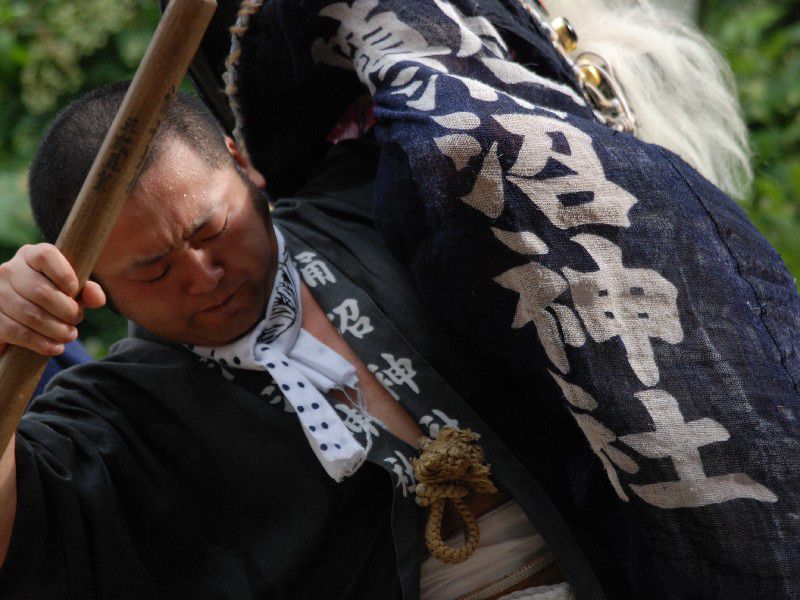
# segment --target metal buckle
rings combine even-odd
[[[521,0],[527,10],[545,29],[555,47],[570,65],[576,74],[584,97],[600,118],[609,126],[616,130],[636,134],[636,119],[615,76],[611,67],[603,57],[593,52],[582,52],[573,59],[572,54],[577,48],[578,36],[570,22],[564,17],[556,17],[549,23],[540,17],[532,7]]]
[[[578,71],[580,83],[586,98],[603,117],[608,125],[616,130],[635,133],[636,127],[635,117],[607,61],[601,56],[592,52],[583,52],[576,57],[575,61]]]

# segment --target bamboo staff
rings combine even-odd
[[[56,245],[73,267],[82,286],[90,275],[136,178],[168,104],[176,92],[195,54],[216,7],[216,0],[172,0],[164,13],[125,97],[57,241]],[[21,347],[10,346],[0,361],[0,449],[5,449],[14,433],[49,358]]]

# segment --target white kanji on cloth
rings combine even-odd
[[[352,298],[348,298],[334,308],[327,315],[337,328],[339,332],[343,334],[347,333],[359,339],[363,339],[365,335],[375,330],[368,316],[360,314],[360,308],[356,299]]]
[[[363,433],[369,438],[379,436],[379,431],[374,423],[380,423],[377,419],[367,413],[362,413],[359,409],[339,402],[335,407],[344,417],[342,421],[349,430],[357,434]]]
[[[448,79],[457,79],[465,85],[468,96],[477,101],[495,102],[501,93],[523,108],[534,109],[533,105],[524,99],[527,90],[522,90],[517,94],[509,93],[476,78],[450,73],[444,63],[435,57],[453,55],[462,58],[478,55],[486,68],[504,85],[531,84],[553,90],[570,97],[576,104],[584,106],[586,101],[568,85],[542,77],[509,59],[506,44],[494,26],[484,16],[467,16],[451,3],[435,0],[435,4],[451,20],[459,38],[458,48],[454,47],[453,32],[437,23],[430,27],[415,28],[406,23],[393,11],[380,9],[379,0],[356,0],[351,4],[340,2],[325,6],[318,14],[339,21],[336,33],[327,39],[317,38],[312,45],[311,52],[315,62],[354,71],[373,95],[382,87],[393,90],[390,94],[411,97],[423,90],[417,99],[407,101],[407,106],[416,110],[431,111],[437,108],[437,76],[442,75]],[[392,67],[403,64],[390,82],[387,77]],[[565,113],[548,108],[564,117]]]
[[[483,16],[468,17],[457,7],[449,3],[438,0],[433,0],[437,7],[458,26],[461,39],[460,46],[456,56],[461,57],[471,56],[478,53],[484,49],[497,56],[503,56],[507,50],[507,45],[492,24]]]
[[[442,426],[443,427],[450,427],[455,429],[459,429],[459,421],[450,417],[442,411],[438,409],[433,409],[430,414],[422,416],[419,420],[419,424],[427,429],[427,436],[433,439],[437,438]]]
[[[777,497],[773,492],[744,473],[707,476],[700,453],[699,448],[710,444],[727,441],[731,436],[722,424],[709,418],[686,421],[675,398],[663,390],[647,390],[634,394],[644,405],[653,422],[655,431],[619,436],[621,441],[644,456],[654,459],[671,459],[678,477],[678,481],[667,481],[649,484],[630,484],[631,490],[645,502],[664,509],[705,506],[735,499],[751,499],[763,502],[777,502]]]
[[[414,379],[417,373],[414,368],[412,361],[408,358],[403,357],[397,358],[392,354],[388,353],[381,353],[381,356],[386,362],[388,366],[381,369],[379,365],[367,364],[368,369],[372,372],[383,386],[392,394],[395,399],[399,399],[398,395],[390,388],[396,385],[398,386],[407,385],[414,393],[419,394],[420,390]]]
[[[648,386],[655,386],[659,381],[659,372],[650,338],[657,338],[672,344],[680,343],[684,338],[677,307],[677,288],[653,269],[628,268],[623,265],[621,249],[609,240],[593,234],[581,234],[571,238],[586,249],[599,268],[596,272],[582,273],[564,267],[563,272],[568,281],[574,305],[591,337],[599,343],[619,336],[625,348],[630,366],[641,382]]]
[[[492,116],[508,132],[524,137],[515,162],[506,174],[507,180],[519,188],[545,215],[557,228],[564,229],[591,224],[602,224],[623,227],[631,226],[627,214],[637,199],[617,184],[607,179],[599,158],[595,152],[589,135],[566,122],[543,115],[519,113]],[[579,194],[588,197],[588,201],[565,203],[561,198],[566,194]],[[546,169],[551,172],[545,177],[541,176]]]
[[[387,457],[382,460],[392,465],[392,470],[396,478],[396,482],[395,486],[400,488],[404,497],[407,497],[409,493],[413,494],[416,489],[416,480],[414,476],[413,468],[407,457],[399,451],[394,450],[395,457]]]
[[[518,329],[530,322],[534,323],[538,336],[547,356],[562,373],[568,373],[570,368],[565,349],[565,343],[575,347],[582,346],[586,340],[585,334],[575,313],[568,307],[555,301],[569,286],[562,276],[536,262],[531,262],[511,269],[494,278],[498,285],[520,294],[511,328]]]
[[[481,153],[481,147],[479,141],[471,135],[460,133],[449,134],[434,138],[434,142],[441,153],[451,159],[457,172],[462,170],[473,158]]]
[[[494,219],[502,214],[505,204],[504,185],[498,153],[498,144],[494,142],[483,160],[482,165],[470,192],[460,199],[466,204],[478,210],[488,217]]]
[[[305,251],[295,256],[295,260],[300,266],[299,271],[307,285],[312,288],[318,285],[324,286],[328,283],[335,283],[336,279],[329,267],[325,262],[317,257],[315,252]]]
[[[597,455],[601,462],[612,486],[620,499],[627,502],[629,498],[622,486],[616,467],[627,473],[632,474],[638,472],[639,466],[629,456],[612,445],[618,439],[615,434],[592,415],[577,411],[570,408],[571,413],[587,440],[593,452]],[[561,388],[568,402],[572,406],[586,410],[592,410],[597,407],[597,402],[584,390],[578,386],[567,382],[555,373],[549,372]]]
[[[372,80],[373,75],[381,82],[391,67],[400,62],[406,62],[429,66],[438,71],[446,72],[444,65],[432,57],[452,54],[451,49],[443,46],[431,46],[421,33],[404,22],[392,11],[379,9],[379,0],[355,0],[352,5],[343,2],[331,4],[322,9],[319,15],[340,21],[335,35],[326,41],[320,38],[314,41],[311,50],[314,61],[351,70],[355,70],[362,82],[367,85],[371,93],[375,93],[375,84]]]

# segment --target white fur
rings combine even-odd
[[[625,93],[637,121],[637,137],[658,144],[675,152],[721,189],[736,199],[744,199],[752,180],[748,135],[736,97],[732,74],[728,65],[696,28],[671,12],[654,7],[649,0],[544,0],[551,17],[564,16],[572,23],[578,35],[578,47],[573,56],[583,51],[596,52],[607,60]]]

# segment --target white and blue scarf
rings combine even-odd
[[[277,273],[264,318],[248,334],[232,343],[221,347],[193,347],[192,351],[201,356],[242,369],[268,372],[296,412],[313,451],[328,474],[338,482],[357,471],[366,458],[369,449],[361,446],[325,397],[332,390],[340,390],[350,397],[355,397],[356,413],[364,413],[356,370],[349,362],[302,328],[302,313],[300,279],[296,268],[287,251],[283,235],[275,228],[278,250]]]

